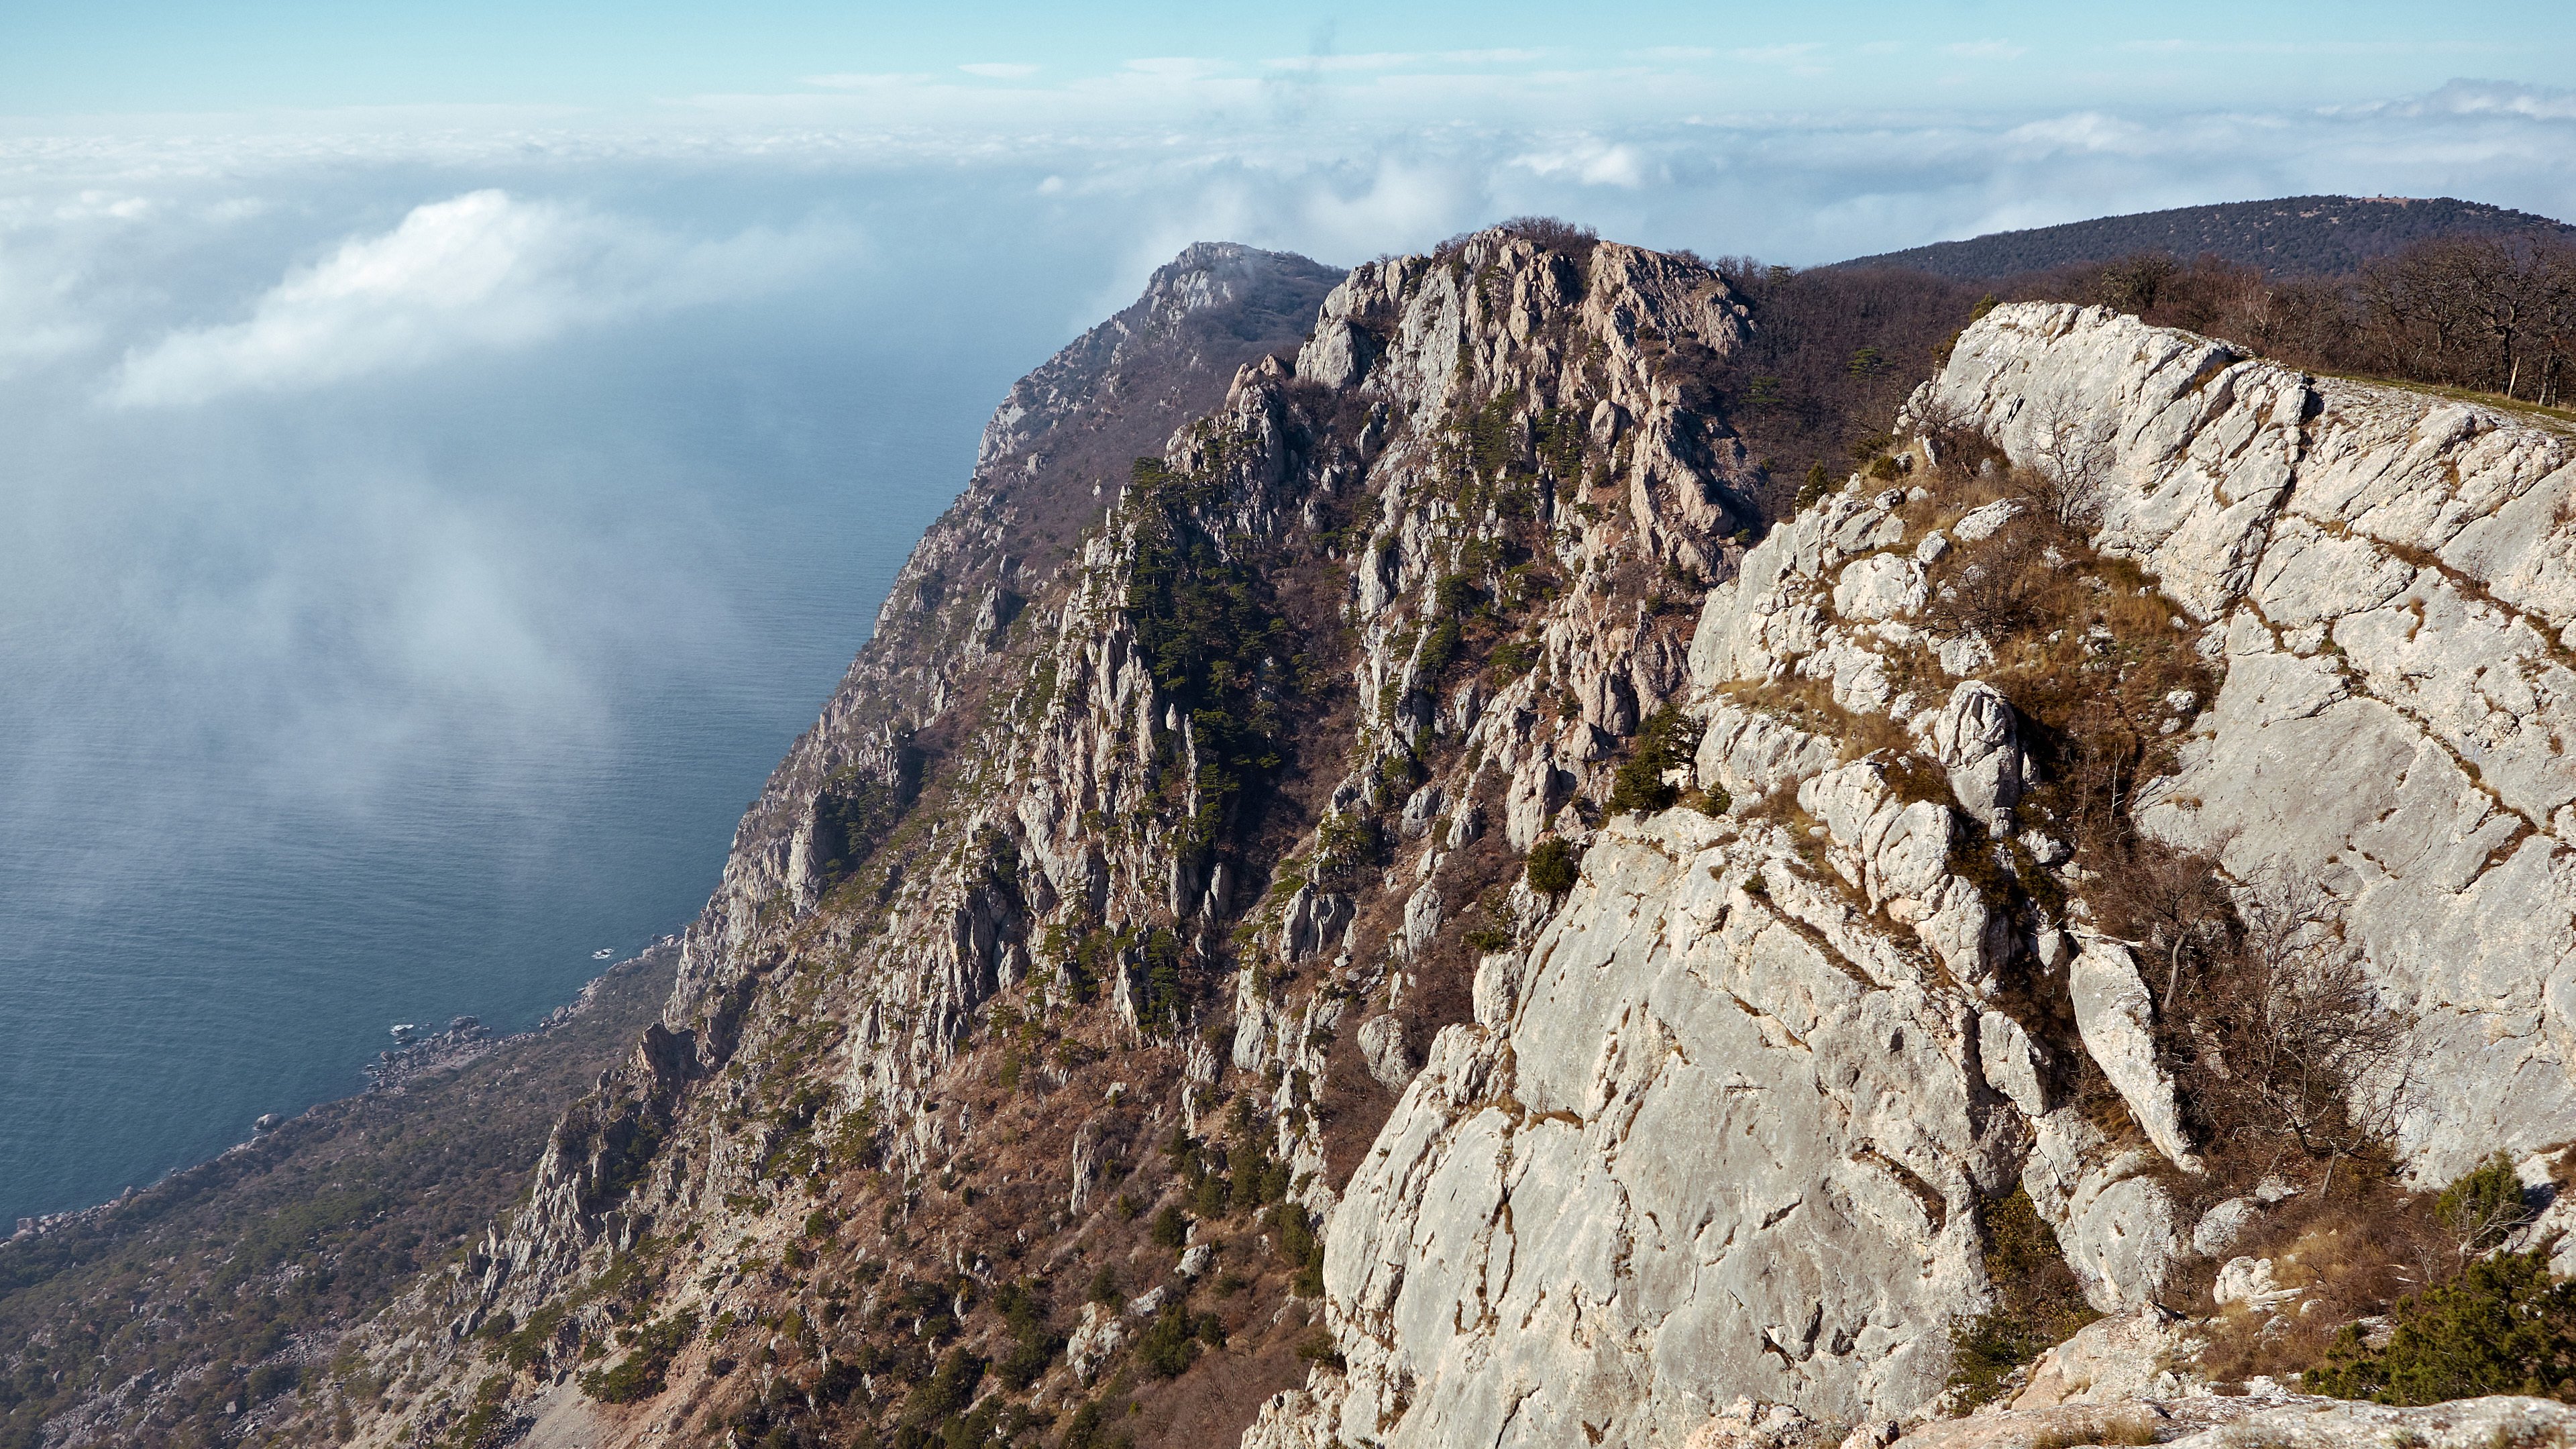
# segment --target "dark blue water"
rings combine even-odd
[[[473,1014],[505,1030],[530,1023],[596,973],[595,949],[624,953],[694,916],[717,877],[736,818],[863,642],[895,568],[967,478],[978,428],[1010,380],[1064,340],[1075,295],[1104,279],[1032,277],[941,293],[930,265],[855,275],[754,306],[708,309],[306,395],[256,396],[149,418],[100,411],[80,378],[0,377],[0,1220],[94,1203],[242,1141],[253,1118],[355,1091],[391,1025]]]

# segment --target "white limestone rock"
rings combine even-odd
[[[2019,1023],[2001,1011],[1987,1010],[1978,1015],[1979,1061],[1985,1081],[2029,1117],[2043,1117],[2051,1109],[2042,1073],[2046,1065],[2045,1052]]]
[[[2181,1120],[2172,1079],[2157,1059],[2152,1033],[2153,1000],[2140,976],[2129,949],[2118,942],[2094,936],[2085,940],[2069,968],[2068,990],[2083,1043],[2158,1150],[2186,1172],[2201,1172],[2201,1161],[2192,1151]]]
[[[2172,1397],[2198,1386],[2188,1362],[2207,1341],[2186,1318],[2149,1302],[2132,1312],[2097,1320],[2045,1352],[2033,1365],[2026,1385],[2010,1404],[2014,1410],[2031,1410],[2067,1404],[2116,1404],[2149,1397]]]
[[[1336,1428],[1351,1443],[1674,1443],[1717,1411],[1713,1395],[1747,1393],[1842,1418],[1906,1412],[1936,1390],[1946,1369],[1948,1315],[1983,1291],[1970,1203],[2010,1182],[2014,1114],[1983,1109],[1962,1068],[1974,1018],[1885,959],[1890,985],[1783,914],[1789,875],[1757,897],[1740,887],[1765,850],[1732,843],[1732,828],[1677,812],[1614,826],[1593,841],[1577,888],[1524,958],[1488,957],[1477,973],[1478,1021],[1444,1030],[1348,1188],[1327,1232],[1326,1314],[1350,1366]]]
[[[1358,385],[1373,354],[1368,336],[1346,320],[1337,318],[1319,325],[1313,338],[1300,349],[1296,366],[1297,377],[1337,391]]]
[[[2257,1310],[2268,1310],[2301,1296],[2301,1289],[2280,1284],[2277,1279],[2275,1262],[2269,1258],[2240,1256],[2230,1259],[2221,1266],[2211,1289],[2212,1300],[2222,1307],[2238,1304]]]
[[[1831,595],[1835,612],[1845,619],[1878,620],[1910,617],[1922,608],[1929,597],[1923,565],[1913,558],[1897,554],[1871,554],[1843,568]]]
[[[2019,741],[2016,715],[2003,694],[1981,681],[1967,680],[1956,686],[1944,707],[1930,717],[1927,733],[1932,756],[1944,767],[1962,809],[2000,834],[2009,831],[2011,807],[2020,799],[2029,768]]]
[[[1362,1023],[1358,1031],[1358,1045],[1371,1076],[1391,1091],[1401,1092],[1414,1073],[1404,1042],[1403,1023],[1392,1014],[1382,1014]]]
[[[2137,561],[2222,643],[2226,682],[2195,721],[2182,769],[2140,808],[2141,827],[2184,848],[2214,850],[2239,881],[2284,868],[2319,878],[2347,903],[2348,924],[2387,1000],[2416,1020],[2414,1087],[2399,1126],[2399,1147],[2418,1182],[2445,1182],[2499,1146],[2520,1153],[2576,1134],[2576,862],[2566,805],[2576,801],[2576,679],[2563,654],[2576,603],[2576,436],[2508,414],[2410,391],[2315,377],[2236,357],[2221,344],[2095,309],[2029,304],[2000,308],[1965,332],[1926,401],[1981,423],[2015,459],[2034,457],[2042,419],[2065,409],[2098,420],[2112,457],[2100,545]]]
[[[1128,1336],[1120,1316],[1115,1310],[1097,1303],[1088,1303],[1083,1306],[1082,1320],[1068,1336],[1065,1352],[1067,1363],[1077,1381],[1087,1386],[1093,1381],[1101,1364],[1125,1345]]]
[[[2169,1449],[2235,1449],[2257,1444],[2285,1449],[2387,1449],[2398,1444],[2420,1449],[2477,1449],[2558,1442],[2576,1428],[2576,1408],[2543,1399],[2499,1396],[2408,1408],[2285,1394],[2276,1385],[2248,1382],[2246,1395],[2159,1393],[2104,1402],[2080,1400],[2050,1407],[1989,1412],[1926,1423],[1895,1442],[1902,1449],[2046,1449],[2051,1446],[2112,1442],[2148,1435]]]
[[[1838,749],[1833,741],[1799,729],[1768,714],[1727,702],[1713,707],[1696,755],[1697,780],[1703,789],[1725,789],[1736,801],[1750,804],[1780,788],[1819,773],[1836,763]]]
[[[2252,1197],[2239,1196],[2227,1199],[2209,1208],[2192,1231],[2191,1244],[2193,1251],[2207,1258],[2218,1258],[2260,1217],[2262,1204]]]
[[[2097,1311],[2117,1314],[2156,1300],[2184,1251],[2170,1195],[2148,1174],[2155,1162],[2145,1150],[2118,1151],[2071,1106],[2063,1106],[2035,1122],[2020,1180],[2037,1210],[2057,1234],[2062,1254]]]

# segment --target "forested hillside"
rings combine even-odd
[[[2453,198],[2306,196],[2190,207],[2081,221],[1938,243],[1854,259],[1843,267],[1911,269],[1961,281],[1989,281],[2074,265],[2105,262],[2142,252],[2168,253],[2187,259],[2208,255],[2287,278],[2342,274],[2414,243],[2444,237],[2569,232],[2567,225],[2551,218]]]

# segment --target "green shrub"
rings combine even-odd
[[[2310,1392],[2412,1406],[2496,1394],[2563,1395],[2576,1387],[2576,1284],[2553,1282],[2545,1249],[2472,1261],[2455,1281],[2401,1300],[2392,1316],[2394,1327],[2384,1347],[2371,1350],[2354,1325],[2343,1328],[2321,1363],[2303,1377]]]
[[[984,1359],[962,1348],[950,1349],[932,1374],[913,1388],[902,1411],[901,1422],[905,1428],[932,1429],[955,1417],[970,1404],[987,1365]]]
[[[1156,1215],[1151,1225],[1150,1234],[1152,1241],[1162,1247],[1177,1250],[1186,1244],[1189,1224],[1177,1205],[1166,1205]]]
[[[1962,1408],[1986,1403],[2001,1393],[2011,1373],[2100,1316],[2086,1301],[2080,1284],[2064,1261],[2055,1234],[2040,1216],[2026,1191],[2018,1188],[2009,1196],[1986,1205],[1981,1214],[1984,1268],[1996,1302],[1991,1310],[1961,1318],[1952,1325],[1953,1368],[1947,1384],[1960,1393]]]
[[[1496,912],[1490,909],[1471,919],[1461,934],[1461,940],[1470,950],[1480,956],[1506,950],[1515,945],[1516,937],[1511,925]]]
[[[1193,1207],[1197,1216],[1205,1221],[1224,1217],[1230,1196],[1229,1183],[1225,1175],[1211,1172],[1203,1175],[1194,1191]]]
[[[1148,935],[1144,944],[1146,987],[1143,1019],[1147,1025],[1176,1029],[1182,1025],[1186,1007],[1182,969],[1182,947],[1176,934],[1166,927],[1156,927]]]
[[[1165,1307],[1139,1338],[1137,1351],[1139,1359],[1150,1371],[1162,1378],[1177,1378],[1193,1364],[1201,1347],[1191,1315],[1182,1305],[1176,1303]]]
[[[1006,1386],[1014,1390],[1024,1390],[1043,1376],[1056,1358],[1060,1345],[1048,1340],[1019,1340],[1003,1357],[996,1369],[997,1374]]]
[[[564,1306],[559,1303],[535,1311],[525,1323],[507,1334],[501,1341],[503,1360],[515,1372],[527,1369],[541,1356],[549,1352],[566,1316]]]
[[[1321,1275],[1324,1253],[1324,1242],[1315,1231],[1305,1209],[1295,1202],[1282,1202],[1272,1209],[1270,1219],[1278,1241],[1280,1254],[1292,1267],[1291,1290],[1304,1297],[1320,1297],[1323,1291]]]
[[[1795,500],[1795,508],[1802,511],[1826,497],[1833,490],[1830,476],[1822,462],[1815,462],[1809,467]]]
[[[1667,704],[1655,710],[1642,725],[1629,759],[1618,768],[1607,807],[1612,812],[1651,813],[1669,808],[1679,800],[1682,788],[1663,779],[1666,772],[1692,764],[1698,741],[1693,722],[1677,708]]]
[[[478,1387],[468,1412],[443,1441],[449,1449],[485,1449],[488,1444],[502,1437],[499,1431],[505,1427],[505,1409],[508,1380],[500,1375],[484,1379]]]
[[[1561,837],[1551,836],[1536,842],[1525,861],[1526,877],[1532,891],[1552,897],[1561,896],[1572,889],[1578,877],[1577,858],[1570,843]]]
[[[2450,1185],[2436,1198],[2435,1217],[2458,1240],[2463,1257],[2475,1256],[2499,1245],[2533,1216],[2509,1156],[2501,1152]]]
[[[1024,1390],[1043,1376],[1063,1346],[1063,1338],[1052,1331],[1047,1320],[1047,1303],[1037,1290],[1024,1283],[1005,1284],[995,1297],[1015,1344],[996,1366],[996,1374],[1010,1390]]]
[[[1337,1371],[1346,1369],[1345,1359],[1332,1335],[1319,1327],[1311,1332],[1296,1345],[1296,1354],[1302,1361],[1324,1364]]]
[[[1096,1270],[1087,1291],[1088,1302],[1114,1307],[1123,1303],[1123,1291],[1114,1267],[1108,1264],[1104,1264]]]
[[[1536,643],[1512,639],[1497,646],[1488,657],[1487,669],[1488,677],[1497,684],[1504,684],[1527,673],[1539,662],[1543,652]]]
[[[287,1362],[264,1363],[252,1371],[247,1382],[247,1396],[251,1402],[262,1402],[295,1389],[302,1378],[299,1365]]]
[[[1173,841],[1187,858],[1201,858],[1232,828],[1238,798],[1280,765],[1281,700],[1292,683],[1285,669],[1287,622],[1263,601],[1260,572],[1228,554],[1204,524],[1199,508],[1213,501],[1222,486],[1211,478],[1177,475],[1153,458],[1136,459],[1126,502],[1134,521],[1135,558],[1126,590],[1125,612],[1158,686],[1190,714],[1198,765]]]
[[[666,1386],[668,1366],[696,1331],[698,1319],[691,1311],[647,1325],[637,1335],[628,1356],[613,1366],[583,1373],[579,1385],[586,1395],[601,1402],[616,1404],[632,1403],[659,1394]]]
[[[1122,1436],[1114,1438],[1107,1429],[1109,1414],[1102,1398],[1084,1401],[1069,1417],[1062,1436],[1058,1442],[1058,1449],[1107,1449],[1126,1440]]]
[[[1317,828],[1317,847],[1309,868],[1309,877],[1318,891],[1343,889],[1357,883],[1380,858],[1383,842],[1376,825],[1365,814],[1329,812]]]

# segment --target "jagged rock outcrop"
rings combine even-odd
[[[2576,823],[2576,674],[2568,631],[2576,621],[2576,439],[2561,425],[2424,394],[2312,376],[2241,357],[2224,344],[2095,309],[2029,304],[1999,309],[1962,335],[1946,369],[1917,396],[1916,414],[1972,419],[2017,457],[2035,458],[2070,431],[2098,455],[2104,486],[2101,547],[2141,564],[2184,609],[2227,681],[2192,727],[2182,764],[2138,814],[2147,831],[2216,854],[2240,882],[2287,868],[2321,880],[2336,896],[2386,995],[2419,1023],[2399,1145],[2425,1181],[2446,1181],[2498,1147],[2521,1152],[2563,1139],[2576,1118],[2576,856],[2568,848]]]
[[[2399,1147],[2422,1176],[2576,1136],[2566,1050],[2576,785],[2558,752],[2575,581],[2567,440],[2491,413],[2292,374],[2096,311],[2014,305],[1976,322],[1898,423],[1904,451],[1761,532],[1759,479],[1710,382],[1751,324],[1725,277],[1690,258],[1498,229],[1320,285],[1295,259],[1193,248],[1137,306],[1022,383],[989,430],[975,485],[906,566],[868,651],[746,818],[661,1026],[560,1127],[528,1206],[449,1281],[434,1326],[385,1346],[386,1361],[446,1363],[447,1396],[369,1421],[368,1443],[455,1419],[470,1335],[561,1306],[552,1340],[511,1350],[557,1380],[638,1322],[689,1323],[664,1403],[602,1431],[621,1444],[693,1423],[893,1425],[992,1366],[979,1413],[1072,1408],[1148,1353],[1158,1381],[1232,1333],[1261,1344],[1259,1387],[1221,1416],[1154,1419],[1161,1441],[1306,1445],[1809,1443],[1804,1426],[1853,1426],[1873,1449],[1943,1390],[1956,1320],[1996,1303],[1984,1227],[2000,1200],[2048,1225],[2084,1297],[2144,1335],[2191,1252],[2226,1252],[2234,1234],[2177,1185],[2202,1169],[2148,974],[2088,901],[2070,794],[2013,689],[2131,690],[2141,745],[2111,793],[2152,836],[2215,853],[2240,887],[2292,869],[2335,892],[2371,972],[2420,1037]],[[2048,497],[1936,491],[1915,429],[1978,434],[2026,473],[2080,464],[2102,480],[2098,529],[2029,533]],[[1978,580],[2008,545],[2035,576],[2079,575],[2088,617],[2015,622]],[[2109,1330],[2060,1350],[2052,1393],[2091,1373]]]
[[[1970,1224],[1986,1191],[2023,1186],[2098,1309],[2148,1313],[2190,1245],[2157,1159],[2199,1170],[2152,1032],[2155,1003],[2123,943],[2077,938],[2075,917],[2007,918],[1979,883],[2033,771],[2005,695],[1975,676],[1995,655],[1974,633],[1927,634],[1925,561],[1993,535],[2024,505],[2002,500],[1945,519],[1936,498],[1858,482],[1774,530],[1708,598],[1689,655],[1703,717],[1698,782],[1738,803],[1724,824],[1674,811],[1595,834],[1569,901],[1531,947],[1480,967],[1477,1021],[1444,1032],[1332,1218],[1327,1311],[1350,1368],[1272,1415],[1320,1417],[1347,1443],[1669,1443],[1716,1399],[1746,1392],[1842,1420],[1914,1410],[1939,1386],[1949,1321],[1984,1292]],[[2241,881],[2292,867],[2330,880],[2394,1006],[2413,1012],[2426,1055],[2399,1141],[2434,1181],[2494,1150],[2562,1141],[2574,1125],[2555,1002],[2569,968],[2564,807],[2576,785],[2553,740],[2567,688],[2571,442],[2548,429],[2418,396],[2304,378],[2102,312],[2005,307],[1968,330],[1912,415],[1981,431],[2034,470],[2081,446],[2105,461],[2101,550],[2140,563],[2224,678],[2215,701],[2178,689],[2163,703],[2188,731],[2179,772],[2152,785],[2139,824],[2183,846],[2214,850]],[[2008,974],[2057,972],[2081,1041],[2125,1103],[2135,1136],[2108,1132],[2053,1091],[2048,1057],[1998,995]],[[2048,869],[2065,848],[2035,831],[2005,870]],[[1912,1107],[1898,1133],[1875,1113],[1890,1084]],[[1837,1048],[1864,1021],[1880,1034],[1857,1062]],[[1739,1281],[1745,1250],[1771,1270]]]

